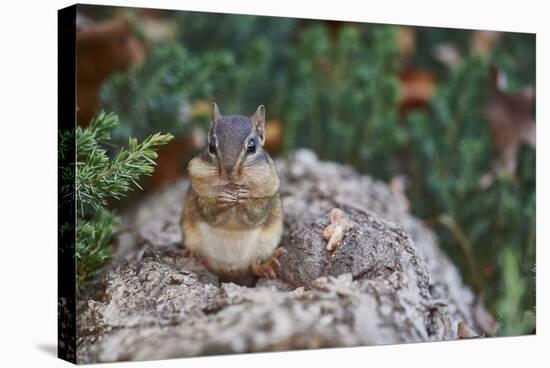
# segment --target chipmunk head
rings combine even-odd
[[[267,163],[268,159],[263,149],[265,141],[265,109],[263,105],[259,106],[256,111],[251,117],[239,116],[222,116],[222,115],[216,103],[214,103],[212,113],[212,124],[208,136],[208,144],[205,158],[209,161],[217,166],[220,177],[230,182],[236,181],[242,175],[245,170]]]

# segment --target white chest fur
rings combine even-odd
[[[200,252],[210,260],[215,262],[217,266],[229,270],[239,270],[247,268],[256,260],[265,254],[266,250],[261,240],[261,228],[246,230],[227,230],[211,226],[203,222],[198,224],[198,229],[201,235],[202,241]]]

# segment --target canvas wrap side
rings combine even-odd
[[[70,145],[58,146],[58,357],[76,364],[76,278],[76,265],[75,248],[76,230],[74,179],[74,170],[66,170],[70,165],[74,165],[76,160],[74,134]],[[61,134],[75,131],[76,115],[76,19],[77,5],[58,10],[58,145],[60,141]]]

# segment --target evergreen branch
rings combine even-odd
[[[117,223],[117,217],[107,210],[101,209],[94,217],[91,221],[78,221],[76,231],[76,250],[75,254],[77,261],[77,284],[80,288],[86,280],[91,276],[93,272],[103,265],[110,259],[112,251],[110,245],[111,239],[116,229]]]
[[[119,120],[116,114],[112,113],[107,114],[102,111],[91,121],[89,126],[86,128],[77,127],[76,132],[76,138],[77,152],[79,157],[87,157],[99,145],[107,143],[110,139],[112,129],[119,125]]]
[[[121,149],[111,161],[106,150],[100,147],[99,143],[106,143],[110,137],[110,130],[118,125],[118,118],[113,114],[100,113],[87,129],[77,128],[77,154],[78,160],[76,170],[76,197],[79,204],[79,213],[82,217],[87,207],[97,210],[106,205],[109,198],[119,199],[124,196],[126,192],[132,190],[133,185],[140,187],[137,183],[137,179],[143,175],[149,175],[153,172],[155,163],[153,160],[157,158],[156,150],[160,146],[166,144],[174,137],[170,134],[157,133],[146,138],[140,143],[134,138],[129,138],[128,147]]]

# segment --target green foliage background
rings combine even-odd
[[[364,173],[385,181],[396,175],[406,175],[410,182],[407,193],[412,205],[412,212],[434,226],[446,251],[460,267],[467,282],[474,286],[499,321],[501,336],[534,332],[535,286],[535,151],[528,148],[521,149],[517,177],[500,177],[488,190],[480,191],[476,186],[496,158],[490,148],[490,138],[483,111],[489,88],[489,66],[494,63],[508,74],[510,93],[535,81],[535,35],[504,33],[489,55],[481,57],[470,52],[471,31],[429,28],[416,28],[416,53],[412,63],[417,67],[430,70],[439,80],[435,95],[427,108],[401,117],[398,112],[399,90],[399,60],[396,39],[398,27],[389,25],[345,24],[334,33],[325,21],[183,12],[165,14],[165,20],[177,26],[176,39],[154,45],[144,66],[114,77],[104,85],[101,93],[102,107],[119,115],[121,122],[112,139],[122,142],[129,136],[143,137],[159,130],[185,135],[195,126],[205,128],[209,118],[198,119],[184,111],[186,107],[198,100],[216,100],[225,113],[251,114],[259,103],[266,104],[268,117],[279,119],[283,125],[282,155],[297,147],[310,147],[322,158],[351,164]],[[453,42],[463,57],[463,62],[452,70],[444,66],[432,56],[433,46],[440,42]]]

